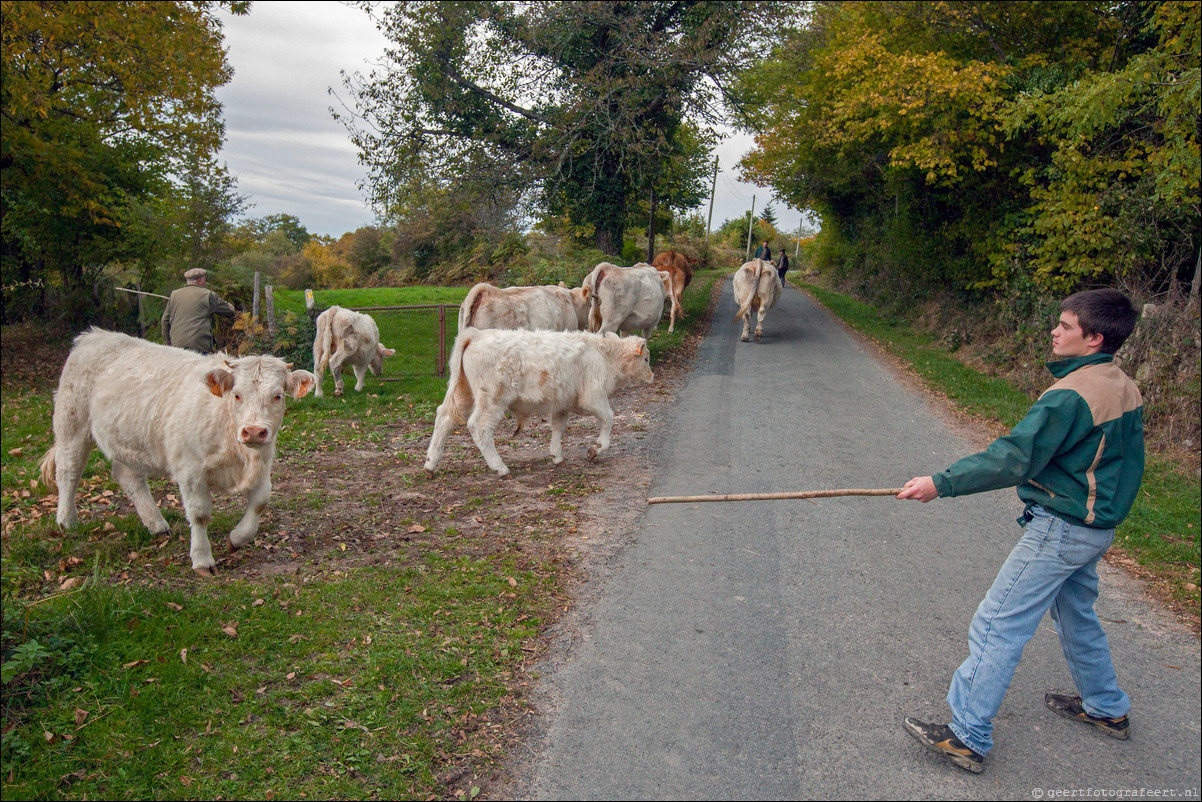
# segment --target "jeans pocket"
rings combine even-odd
[[[1062,528],[1057,549],[1057,555],[1067,565],[1079,567],[1097,559],[1107,551],[1114,539],[1114,529],[1108,530],[1079,526],[1061,522]]]

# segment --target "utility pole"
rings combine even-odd
[[[750,261],[751,250],[752,232],[754,222],[755,194],[753,194],[752,206],[750,216],[747,243],[745,261]]]
[[[804,220],[804,212],[802,216],[799,220],[799,227],[797,235],[796,245],[795,252],[795,261],[797,261],[799,252],[800,242],[801,237],[803,228]]]
[[[657,199],[654,187],[652,187],[650,198],[650,212],[648,230],[647,263],[652,262],[654,257],[655,227],[655,216]]]
[[[707,265],[708,263],[708,243],[712,221],[712,215],[714,200],[716,192],[716,182],[719,170],[719,158],[716,154],[715,159],[714,175],[711,190],[711,197],[708,215],[705,242],[705,250]]]

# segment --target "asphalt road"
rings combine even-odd
[[[969,619],[1021,531],[1014,520],[1022,509],[1012,489],[923,505],[883,497],[650,506],[630,546],[580,619],[581,635],[541,675],[552,701],[515,797],[534,799],[1015,799],[1164,797],[1197,798],[1200,784],[1200,642],[1145,598],[1126,573],[1104,566],[1098,610],[1107,629],[1121,684],[1133,700],[1131,740],[1123,743],[1055,716],[1043,706],[1044,692],[1074,688],[1048,617],[1027,648],[996,722],[995,745],[982,775],[971,775],[924,750],[901,729],[906,714],[946,722],[946,683],[966,655]],[[976,448],[920,394],[895,376],[822,308],[791,286],[767,319],[763,343],[739,343],[728,280],[713,326],[653,455],[658,478],[647,495],[900,486],[913,475],[940,470]]]

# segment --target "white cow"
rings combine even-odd
[[[383,358],[394,355],[396,350],[387,348],[379,342],[378,326],[369,315],[352,311],[335,305],[322,312],[318,317],[316,323],[317,330],[313,346],[314,368],[316,383],[315,397],[323,398],[322,382],[327,366],[335,380],[335,396],[341,396],[345,390],[341,372],[343,366],[350,365],[356,377],[355,391],[362,392],[368,368],[375,375],[381,375]]]
[[[743,264],[734,275],[733,286],[735,301],[740,306],[733,321],[743,320],[743,328],[740,340],[748,343],[751,313],[757,312],[757,324],[755,330],[755,340],[760,343],[763,332],[762,325],[767,312],[777,303],[782,291],[782,285],[776,269],[773,265],[761,259],[754,259]]]
[[[645,263],[626,268],[603,262],[597,265],[583,282],[583,287],[590,291],[591,305],[589,329],[594,332],[640,332],[645,339],[655,330],[663,313],[665,300],[673,298],[671,273],[660,271]]]
[[[112,471],[148,530],[157,535],[170,530],[146,484],[147,476],[168,476],[177,483],[191,531],[190,555],[194,571],[210,577],[216,568],[207,532],[211,517],[212,491],[244,494],[248,509],[227,538],[232,550],[254,538],[260,517],[269,500],[275,443],[285,411],[285,395],[302,398],[317,381],[311,372],[292,369],[274,356],[249,356],[229,361],[224,354],[204,355],[94,328],[77,337],[64,366],[54,404],[53,426],[55,442],[40,462],[42,480],[50,489],[58,488],[57,524],[66,528],[77,524],[75,494],[93,442],[112,463]]]
[[[643,338],[575,332],[484,330],[469,328],[459,332],[452,351],[448,389],[443,403],[437,409],[433,434],[424,468],[431,477],[441,458],[447,438],[456,427],[464,423],[489,466],[505,479],[511,473],[496,451],[493,433],[507,411],[521,417],[544,415],[551,417],[552,433],[550,452],[555,465],[563,463],[561,439],[570,413],[595,416],[602,424],[596,444],[587,450],[590,461],[609,448],[613,417],[608,398],[620,387],[653,381],[648,348]]]
[[[459,330],[467,328],[493,329],[570,331],[583,328],[582,321],[587,324],[589,290],[585,288],[569,289],[564,285],[526,286],[499,288],[487,283],[478,283],[471,289],[461,305],[459,315]]]

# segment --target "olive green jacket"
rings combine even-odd
[[[172,292],[162,316],[162,335],[166,344],[203,353],[214,352],[215,343],[212,333],[212,321],[214,314],[231,317],[238,314],[233,306],[208,289],[192,283]]]
[[[1112,354],[1096,354],[1047,363],[1057,382],[1045,391],[1012,433],[995,441],[983,452],[961,459],[933,479],[940,496],[959,496],[1017,485],[1019,497],[1029,506],[1037,503],[1070,522],[1105,529],[1114,528],[1127,516],[1139,490],[1145,463],[1142,417],[1142,397],[1134,382],[1114,364]]]

